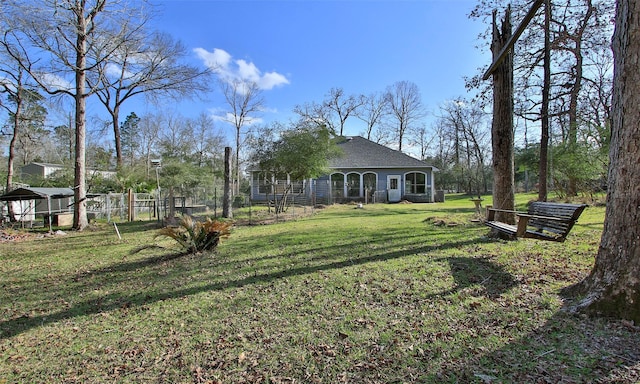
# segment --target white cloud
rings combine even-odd
[[[201,60],[222,79],[229,82],[238,81],[256,83],[261,90],[269,90],[279,86],[289,84],[289,80],[283,75],[276,72],[270,72],[263,74],[257,66],[252,62],[241,59],[234,60],[230,54],[223,50],[215,47],[212,53],[202,48],[197,48],[193,50]]]
[[[231,112],[227,112],[219,109],[211,108],[213,109],[209,109],[209,116],[215,121],[227,123],[233,125],[234,116]],[[251,117],[247,116],[243,126],[247,127],[258,124],[261,124],[265,121],[259,117]]]
[[[13,82],[9,79],[5,77],[0,76],[0,87],[1,85],[4,89],[5,87],[8,89],[13,92],[17,89],[17,88]]]
[[[213,52],[209,52],[202,48],[196,48],[194,50],[197,56],[201,58],[206,66],[213,69],[218,72],[223,71],[221,72],[228,71],[229,63],[231,60],[231,56],[226,51],[216,48]]]
[[[73,83],[59,76],[53,74],[47,73],[38,74],[39,80],[42,84],[44,84],[47,88],[68,91],[72,91],[75,87]]]
[[[112,63],[108,63],[106,67],[106,75],[116,79],[118,79],[121,77],[124,79],[131,80],[135,80],[138,76],[134,73],[130,71],[125,71],[123,75],[122,71],[122,67],[118,65]]]
[[[270,72],[262,76],[259,84],[262,89],[271,89],[277,86],[284,84],[289,84],[289,80],[283,75],[276,72]]]

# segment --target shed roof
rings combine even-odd
[[[1,196],[0,197],[0,201],[10,201],[29,200],[50,198],[55,199],[75,196],[74,195],[74,191],[70,188],[58,188],[36,187],[22,187],[13,190]]]
[[[338,145],[343,150],[344,154],[329,161],[329,166],[334,169],[357,168],[417,168],[438,170],[438,169],[424,162],[397,150],[392,149],[359,136],[345,137]]]

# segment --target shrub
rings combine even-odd
[[[200,222],[185,214],[177,227],[165,227],[160,230],[156,237],[161,236],[167,236],[177,241],[180,246],[184,248],[187,253],[196,253],[214,250],[217,246],[222,238],[226,238],[230,235],[230,231],[232,224],[231,222],[215,221],[208,218],[205,222]]]

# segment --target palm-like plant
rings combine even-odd
[[[213,250],[216,248],[222,238],[228,238],[230,234],[230,230],[232,226],[232,222],[216,221],[209,219],[208,217],[206,221],[202,222],[195,220],[190,216],[184,215],[177,227],[165,227],[161,229],[156,236],[167,236],[177,241],[179,245],[185,249],[187,253],[196,253]]]

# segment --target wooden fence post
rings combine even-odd
[[[135,220],[135,196],[132,189],[128,189],[128,221],[131,222]]]

